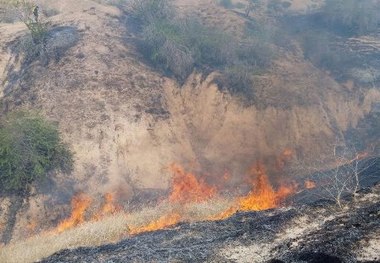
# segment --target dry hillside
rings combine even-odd
[[[331,72],[317,67],[305,58],[299,45],[290,38],[292,49],[281,48],[267,71],[254,76],[255,102],[248,105],[222,88],[217,80],[221,73],[218,69],[202,72],[196,69],[183,83],[153,67],[138,51],[136,25],[130,25],[129,12],[107,1],[75,0],[55,1],[41,0],[37,1],[43,8],[57,11],[54,15],[45,18],[50,24],[48,57],[26,62],[24,54],[19,52],[20,44],[29,32],[21,22],[0,23],[0,94],[3,113],[20,109],[37,111],[58,125],[64,140],[74,152],[75,170],[68,176],[58,174],[54,176],[55,185],[44,183],[36,186],[31,196],[17,216],[13,242],[50,228],[69,215],[71,198],[75,193],[83,192],[96,199],[107,193],[115,193],[120,203],[126,203],[145,189],[167,190],[171,182],[172,175],[168,166],[173,163],[181,164],[187,170],[204,175],[208,183],[218,183],[226,170],[234,179],[229,183],[234,187],[244,183],[243,175],[255,160],[271,161],[290,148],[295,159],[307,161],[331,152],[334,144],[345,136],[347,131],[358,126],[365,117],[376,109],[375,104],[380,102],[379,82],[370,86],[362,85],[353,78],[339,82]],[[243,25],[252,17],[244,17],[242,8],[225,9],[214,1],[174,0],[181,14],[198,14],[205,23],[220,26],[239,37],[243,32]],[[359,47],[359,52],[370,45],[378,47],[370,51],[379,54],[379,36],[372,36],[371,42],[366,38],[350,39],[344,44]],[[289,12],[302,13],[319,5],[321,1],[303,1],[293,0]],[[9,209],[9,200],[5,196],[2,200],[0,217],[3,224]],[[29,232],[24,229],[35,222],[39,222]],[[251,16],[261,20],[262,14],[258,13]],[[274,173],[278,177],[289,175]]]

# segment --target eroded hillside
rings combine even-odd
[[[195,70],[182,82],[156,68],[139,53],[138,34],[128,9],[96,1],[39,1],[42,7],[56,10],[56,14],[46,18],[50,24],[47,55],[28,60],[27,51],[20,52],[27,30],[22,23],[0,23],[0,77],[2,84],[2,109],[3,113],[19,109],[36,110],[58,124],[63,137],[74,153],[75,161],[74,170],[70,176],[56,175],[54,185],[43,183],[36,187],[32,196],[17,216],[14,241],[53,226],[70,213],[70,200],[75,193],[83,192],[97,199],[107,193],[115,193],[120,203],[128,202],[143,189],[168,189],[173,175],[168,167],[173,163],[181,164],[188,170],[201,174],[209,184],[218,184],[223,174],[228,173],[233,179],[227,185],[239,188],[245,181],[244,174],[257,159],[270,163],[285,151],[290,150],[294,159],[308,161],[331,153],[336,142],[344,141],[347,131],[354,129],[371,113],[375,112],[380,101],[379,78],[364,83],[357,80],[358,73],[341,81],[333,72],[318,67],[305,57],[301,45],[294,39],[288,39],[290,48],[276,46],[278,54],[267,70],[253,77],[254,100],[247,104],[240,97],[228,92],[218,80],[221,70]],[[245,18],[243,8],[226,9],[213,1],[178,1],[174,2],[182,14],[197,14],[204,22],[213,26],[218,25],[240,37],[244,32],[244,25],[254,19],[263,19],[265,9]],[[379,36],[375,34],[369,37],[349,38],[340,43],[348,48],[358,47],[357,52],[370,52],[371,56],[379,56]],[[287,12],[303,14],[308,10],[304,1],[294,1]],[[290,176],[274,167],[267,167],[273,178]],[[4,219],[9,209],[6,197],[1,215]],[[375,137],[362,150],[371,144],[375,147],[379,144]],[[37,224],[26,234],[25,225]],[[357,68],[356,73],[368,69],[366,65]],[[267,21],[275,19],[272,14]]]

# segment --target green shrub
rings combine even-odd
[[[191,72],[195,66],[200,67],[208,66],[213,68],[223,66],[233,57],[234,43],[233,39],[227,34],[217,29],[212,29],[204,26],[195,18],[191,18],[181,21],[175,18],[170,19],[160,19],[145,26],[142,32],[142,43],[141,45],[143,54],[159,68],[170,71],[180,80],[185,79]]]
[[[205,26],[201,20],[194,16],[186,17],[175,16],[174,8],[168,1],[148,0],[135,0],[132,4],[134,17],[141,27],[141,35],[140,52],[158,68],[171,73],[180,81],[185,80],[194,68],[206,71],[210,70],[218,70],[226,76],[219,79],[221,85],[233,94],[245,95],[247,99],[253,98],[252,74],[269,66],[274,56],[267,31],[254,22],[255,28],[249,32],[245,39],[238,39],[231,34],[218,28]]]
[[[59,170],[65,172],[69,172],[72,168],[73,162],[71,153],[61,140],[58,131],[56,127],[39,116],[23,112],[11,113],[0,121],[0,171],[1,191],[22,192],[27,191],[30,184],[37,180],[44,178],[50,171]]]

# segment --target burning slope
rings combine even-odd
[[[213,197],[216,193],[216,188],[206,184],[202,178],[199,178],[193,174],[185,171],[184,168],[177,164],[172,163],[169,167],[173,175],[171,190],[169,197],[167,198],[167,202],[175,208],[167,214],[163,215],[156,220],[151,221],[147,225],[131,228],[130,234],[136,234],[144,232],[148,232],[158,230],[178,223],[184,219],[185,209],[188,204],[204,202]]]
[[[186,203],[197,202],[201,202],[209,199],[215,195],[216,189],[207,185],[202,179],[198,179],[194,174],[185,172],[185,170],[180,166],[176,164],[171,164],[170,168],[173,174],[173,180],[171,193],[169,197],[170,202]]]
[[[85,213],[87,209],[90,205],[92,201],[92,199],[86,195],[82,194],[81,194],[74,196],[71,202],[72,212],[71,211],[71,216],[60,223],[57,228],[57,232],[60,233],[66,230],[74,227],[84,222],[85,220]]]
[[[121,207],[115,204],[114,196],[110,193],[106,193],[104,196],[105,201],[103,205],[100,209],[93,217],[94,220],[99,220],[105,216],[114,214],[121,210]]]
[[[70,217],[64,220],[57,226],[56,231],[59,233],[77,226],[85,222],[86,218],[85,216],[92,202],[92,198],[82,193],[74,196],[71,202],[71,207],[72,209]],[[105,217],[116,213],[122,209],[119,206],[115,204],[114,196],[110,193],[106,193],[104,196],[104,203],[98,211],[94,213],[90,221],[99,220]]]
[[[218,195],[216,187],[208,185],[205,181],[205,179],[187,171],[179,165],[174,163],[169,166],[172,173],[172,180],[171,189],[168,197],[160,202],[158,206],[163,206],[159,213],[154,215],[152,219],[136,225],[130,225],[129,234],[135,234],[153,231],[165,228],[183,221],[187,221],[191,218],[190,213],[191,207],[195,204],[200,204],[208,202],[212,203],[217,200],[221,200],[225,197]],[[256,162],[248,172],[249,185],[251,189],[247,195],[235,198],[235,201],[221,213],[213,214],[210,210],[205,217],[198,220],[217,220],[224,219],[234,214],[238,211],[257,211],[270,209],[282,206],[288,197],[296,192],[296,185],[291,185],[281,184],[276,188],[272,185],[266,172],[266,168],[262,162]],[[91,203],[91,198],[85,195],[81,194],[74,197],[72,201],[72,212],[70,217],[58,225],[57,230],[59,233],[67,229],[77,226],[85,221],[85,214]],[[100,208],[88,221],[99,220],[106,216],[111,215],[117,212],[121,211],[121,207],[117,205],[112,194],[107,193],[104,197],[104,203]],[[282,165],[289,157],[289,150],[287,154],[283,154],[280,158]],[[312,188],[312,182],[306,181],[305,188]],[[229,177],[223,176],[223,182]]]
[[[250,171],[251,179],[252,190],[247,196],[240,198],[239,203],[239,210],[246,211],[257,211],[269,209],[278,207],[287,197],[295,192],[295,188],[290,186],[281,185],[278,190],[274,190],[272,186],[266,173],[266,169],[262,163],[259,162],[253,166]]]
[[[183,220],[186,213],[186,205],[202,202],[209,200],[216,195],[216,189],[206,184],[202,179],[198,179],[195,175],[188,173],[179,165],[175,164],[170,166],[173,173],[173,181],[171,193],[168,198],[168,202],[172,204],[181,204],[180,208],[176,208],[168,214],[164,215],[144,226],[131,229],[131,234],[135,234],[143,232],[158,230],[175,224]],[[238,211],[259,211],[279,207],[290,195],[294,194],[296,190],[296,186],[280,185],[277,190],[273,188],[270,182],[263,163],[258,162],[249,170],[249,177],[251,190],[246,196],[237,198],[232,206],[227,209],[220,214],[209,216],[205,220],[217,220],[224,219],[232,215]],[[223,198],[219,196],[215,198]]]
[[[296,186],[280,185],[277,190],[274,189],[269,180],[265,167],[261,162],[257,162],[249,171],[249,177],[251,186],[251,190],[246,196],[238,198],[235,202],[235,205],[227,209],[227,210],[220,214],[209,218],[211,220],[219,220],[224,219],[232,215],[238,211],[259,211],[279,207],[288,197],[296,192]]]

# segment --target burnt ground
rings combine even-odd
[[[179,224],[170,229],[136,235],[128,238],[118,243],[97,247],[73,249],[61,251],[40,262],[47,263],[82,262],[106,262],[110,263],[123,262],[380,262],[379,252],[380,220],[380,185],[362,189],[356,198],[347,198],[344,202],[344,208],[340,209],[331,202],[320,201],[307,205],[257,212],[250,212],[238,213],[226,220]]]

